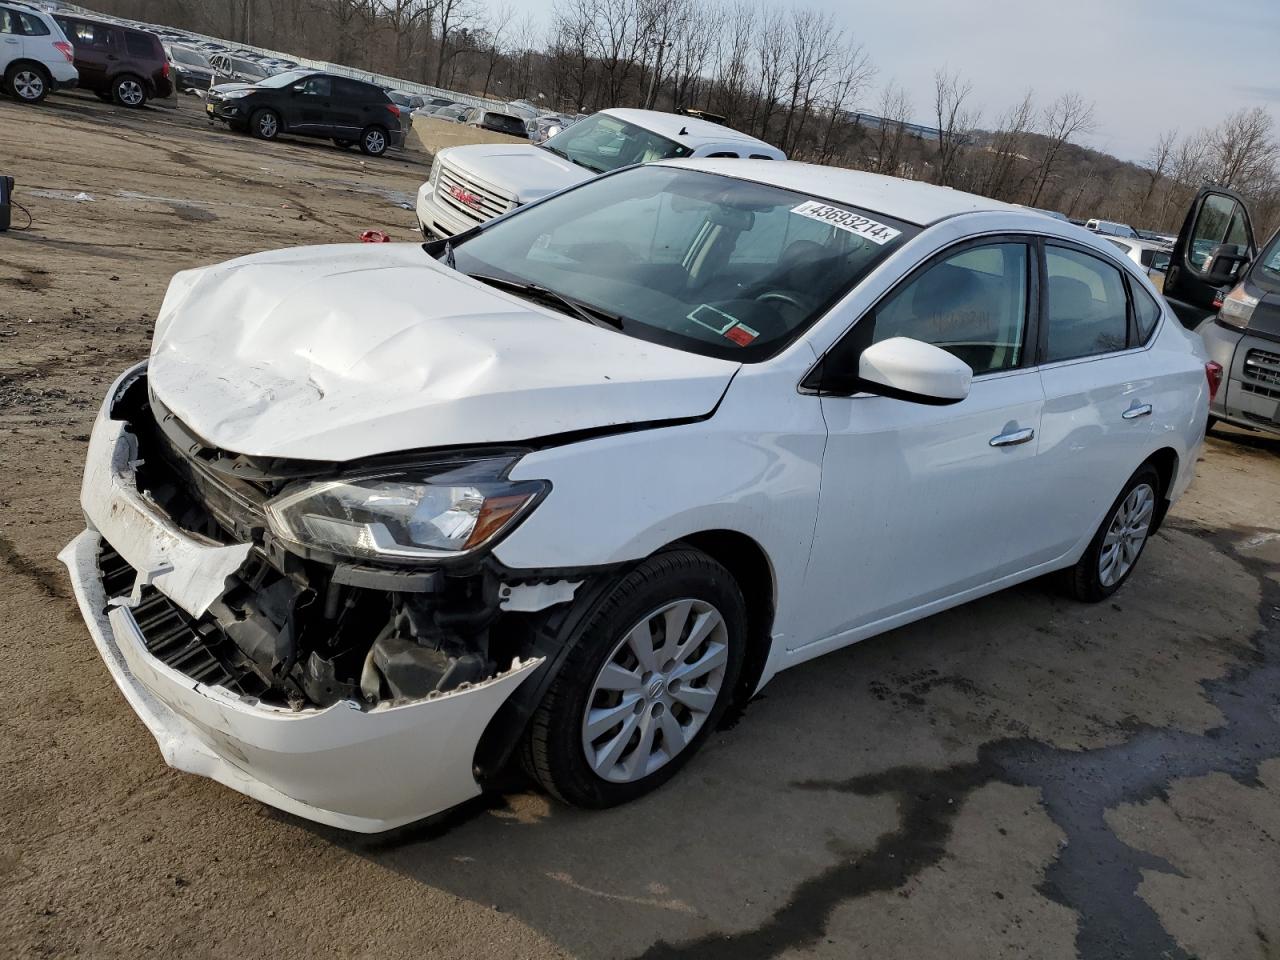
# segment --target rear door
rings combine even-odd
[[[24,43],[21,29],[17,13],[6,7],[0,5],[0,76],[6,71],[10,63],[22,57],[24,52]]]
[[[1197,193],[1172,250],[1162,292],[1184,326],[1192,330],[1204,319],[1216,312],[1214,302],[1221,289],[1233,285],[1243,272],[1246,263],[1255,257],[1257,248],[1248,211],[1242,198],[1230,189],[1207,185]],[[1230,272],[1211,275],[1209,269],[1214,253],[1225,245],[1234,248],[1242,258]]]
[[[369,121],[365,116],[371,113],[372,89],[360,82],[335,76],[329,105],[325,112],[324,122],[327,135],[354,139]],[[388,126],[391,118],[388,114],[382,125]]]

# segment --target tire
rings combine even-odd
[[[41,66],[28,61],[11,65],[5,76],[5,89],[12,98],[22,103],[35,105],[43,101],[49,93],[52,81],[48,74]]]
[[[1219,423],[1219,419],[1215,416],[1210,415],[1207,420],[1206,426],[1205,430],[1206,434],[1211,430]]]
[[[1150,464],[1144,464],[1134,473],[1111,506],[1085,552],[1075,566],[1063,572],[1067,593],[1083,602],[1096,603],[1108,598],[1122,586],[1136,567],[1154,524],[1163,492],[1163,484],[1157,470]]]
[[[338,149],[347,150],[356,144],[354,140],[338,138],[333,138],[333,142]]]
[[[361,152],[370,156],[380,156],[384,154],[388,145],[387,131],[383,128],[378,126],[369,126],[362,131],[358,142]]]
[[[621,578],[583,623],[560,671],[534,713],[525,736],[523,755],[526,768],[551,794],[573,805],[600,809],[633,800],[661,786],[686,764],[717,724],[732,699],[745,654],[747,619],[741,589],[724,566],[697,550],[680,547],[652,556]],[[672,624],[684,641],[671,648],[666,641],[666,624]]]
[[[146,87],[142,80],[133,74],[121,74],[112,81],[112,99],[119,105],[131,108],[141,108],[147,101]]]
[[[253,137],[269,141],[277,138],[280,132],[280,125],[279,116],[271,109],[263,108],[256,111],[251,115],[248,129]]]

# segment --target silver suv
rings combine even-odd
[[[30,5],[12,0],[0,0],[0,76],[3,80],[3,90],[20,102],[33,104],[41,101],[53,90],[77,86],[79,76],[74,61],[74,49],[50,14]]]

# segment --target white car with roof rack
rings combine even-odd
[[[89,525],[62,553],[87,625],[112,675],[173,766],[204,775],[277,807],[349,830],[377,832],[439,812],[482,792],[516,755],[556,797],[590,807],[623,803],[659,786],[693,756],[731,704],[745,702],[781,669],[1028,579],[1057,571],[1077,599],[1100,602],[1126,583],[1150,535],[1191,480],[1220,368],[1178,322],[1135,263],[1072,225],[951,189],[803,163],[707,159],[657,162],[604,174],[451,239],[432,243],[322,246],[262,253],[175,275],[158,314],[151,356],[112,384],[92,431],[81,501]]]
[[[447,148],[437,153],[427,181],[418,189],[416,208],[419,227],[427,239],[453,236],[511,210],[598,175],[627,165],[665,159],[719,157],[783,160],[786,154],[762,140],[696,117],[639,109],[609,109],[584,118],[537,145],[476,144]]]

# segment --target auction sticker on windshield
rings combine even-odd
[[[898,237],[901,231],[879,223],[860,214],[816,201],[807,201],[793,208],[790,212],[821,222],[826,223],[834,227],[863,237],[878,245],[882,245]]]

